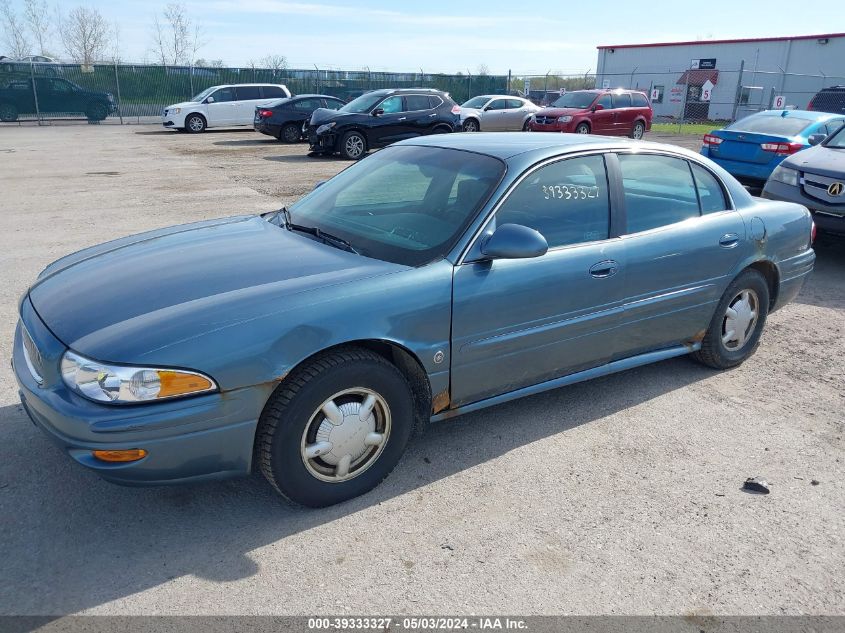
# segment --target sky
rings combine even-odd
[[[584,73],[596,67],[597,45],[798,35],[845,32],[845,14],[838,0],[804,0],[799,6],[779,0],[711,0],[707,2],[649,0],[645,2],[610,0],[567,2],[544,0],[479,0],[475,2],[440,0],[421,2],[308,0],[184,0],[190,15],[202,27],[205,43],[196,56],[209,60],[222,59],[227,66],[241,66],[270,54],[285,55],[291,68],[317,68],[476,73],[483,63],[491,74],[544,74],[548,72]],[[108,20],[119,25],[121,58],[128,61],[154,61],[151,32],[154,17],[168,3],[163,0],[83,0],[84,4],[97,8]],[[57,3],[60,11],[67,11],[81,2],[62,0]],[[10,0],[20,12],[24,0]],[[55,45],[58,58],[63,56],[60,45]]]

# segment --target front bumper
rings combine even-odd
[[[178,113],[174,113],[171,109],[165,109],[162,113],[161,118],[163,126],[169,128],[184,128],[185,124],[185,119],[186,113],[182,112]]]
[[[33,423],[78,463],[111,482],[127,485],[151,485],[225,478],[250,473],[254,439],[261,408],[271,392],[270,386],[254,387],[165,402],[142,405],[107,406],[89,401],[66,388],[58,374],[57,360],[66,348],[44,327],[25,298],[20,316],[41,355],[44,367],[42,384],[38,383],[25,362],[23,350],[23,330],[20,322],[15,333],[12,362],[22,404]],[[147,455],[139,461],[124,463],[103,462],[93,457],[92,450],[139,449],[147,450]]]
[[[317,135],[315,131],[309,130],[308,137],[309,147],[311,151],[318,152],[332,152],[336,151],[337,135],[331,132]]]
[[[817,228],[829,232],[845,235],[845,202],[841,205],[829,205],[823,201],[805,194],[800,186],[793,186],[770,179],[765,185],[761,197],[773,200],[777,200],[797,203],[807,207],[810,211]]]
[[[556,121],[552,123],[545,124],[536,122],[536,120],[530,120],[528,127],[530,131],[543,132],[550,132],[567,133],[574,132],[577,123],[574,120],[567,123],[558,122]]]

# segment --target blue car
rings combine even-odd
[[[814,265],[811,214],[799,204],[755,199],[724,170],[695,153],[672,146],[587,135],[499,134],[434,135],[402,141],[354,164],[288,208],[260,216],[241,216],[162,229],[88,248],[48,265],[21,300],[12,361],[22,402],[31,419],[75,461],[112,482],[135,485],[200,481],[261,471],[281,495],[307,506],[327,506],[366,492],[383,480],[399,461],[415,427],[568,384],[686,354],[719,370],[739,365],[755,351],[768,314],[795,298]]]
[[[776,167],[787,157],[822,141],[845,123],[845,115],[799,110],[770,110],[753,114],[737,121],[720,130],[715,130],[704,136],[701,154],[711,159],[744,184],[754,187],[762,187]]]

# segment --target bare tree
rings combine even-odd
[[[24,15],[28,26],[37,46],[38,52],[42,55],[49,55],[49,47],[52,31],[52,27],[49,12],[49,8],[46,0],[25,0],[24,5]]]
[[[109,53],[113,38],[112,29],[107,21],[97,9],[92,7],[78,6],[61,19],[59,26],[59,31],[62,43],[68,56],[75,62],[88,66],[103,59]]]
[[[482,63],[478,65],[476,73],[479,76],[485,76],[489,75],[489,68],[487,64]]]
[[[286,56],[275,54],[264,56],[260,61],[259,59],[258,65],[259,67],[271,69],[275,71],[288,69],[288,64]]]
[[[5,42],[11,55],[18,58],[26,56],[30,53],[30,42],[27,36],[23,20],[18,15],[12,8],[8,0],[0,0],[0,18],[2,21],[2,27]]]
[[[165,7],[162,19],[155,15],[153,26],[153,50],[162,65],[189,65],[196,57],[196,53],[204,44],[202,27],[192,21],[184,4],[176,3],[170,3]]]

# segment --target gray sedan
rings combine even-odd
[[[470,132],[514,131],[527,130],[527,124],[530,117],[541,109],[530,101],[524,98],[505,95],[481,95],[473,98],[462,104],[460,117],[463,131]]]
[[[815,224],[820,229],[836,233],[845,234],[845,127],[842,127],[821,144],[793,155],[782,162],[774,171],[766,183],[762,194],[764,198],[794,202],[804,205],[811,210]]]

